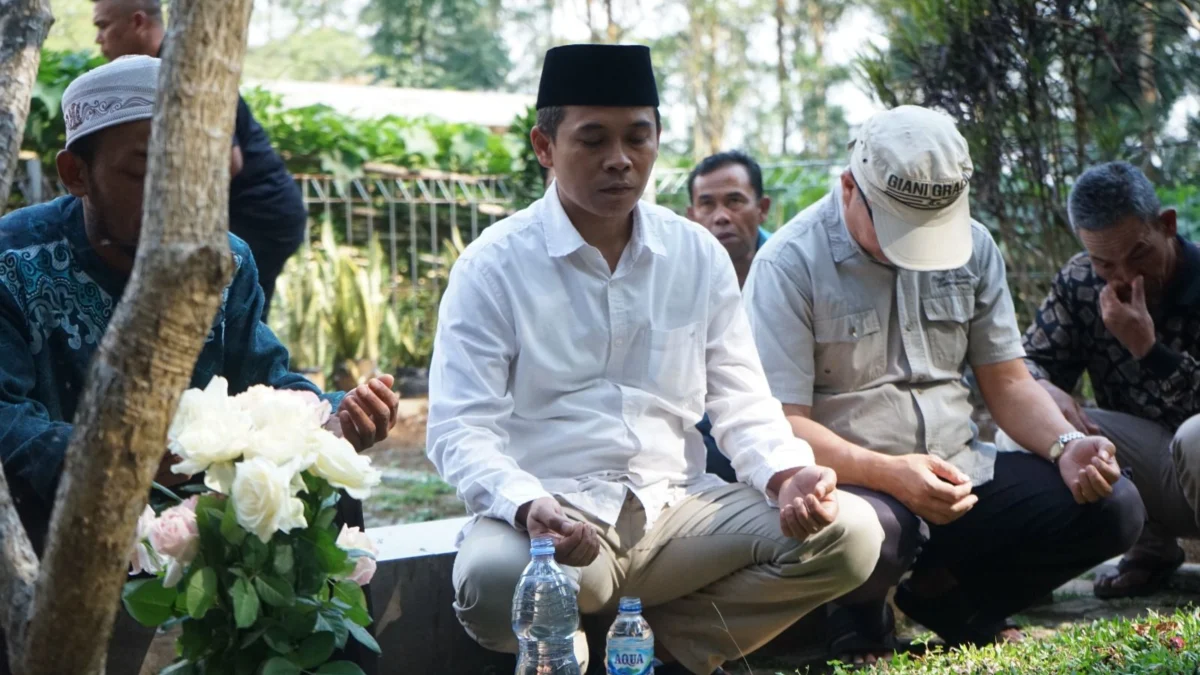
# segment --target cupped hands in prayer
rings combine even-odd
[[[548,536],[555,541],[555,560],[561,564],[574,567],[585,567],[595,560],[599,553],[600,547],[599,533],[593,525],[572,520],[564,512],[556,498],[544,497],[522,505],[518,511],[517,522],[523,523],[531,539]]]
[[[397,421],[399,397],[392,389],[394,382],[393,376],[387,374],[374,378],[346,393],[335,415],[331,416],[327,427],[347,440],[360,452],[387,438],[389,432]]]
[[[799,540],[818,533],[836,520],[839,509],[836,493],[837,476],[831,468],[814,465],[805,467],[785,480],[780,487],[778,494],[781,530],[786,536]]]

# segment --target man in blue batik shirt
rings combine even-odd
[[[71,195],[47,203],[18,210],[0,219],[0,459],[23,522],[39,555],[43,546],[75,414],[91,362],[132,271],[141,227],[143,188],[160,61],[154,57],[128,57],[97,68],[72,82],[61,100],[67,128],[67,148],[57,155],[59,177]],[[265,305],[253,258],[245,242],[230,234],[229,240],[236,268],[193,371],[191,387],[204,387],[215,375],[228,379],[231,395],[255,385],[310,391],[326,398],[337,411],[329,426],[361,450],[383,439],[395,422],[398,402],[389,376],[373,380],[349,393],[324,394],[312,383],[288,369],[288,351],[260,319]],[[187,479],[170,473],[172,458],[165,450],[157,481],[171,485]]]
[[[77,405],[91,361],[132,271],[140,230],[147,152],[160,61],[150,57],[129,57],[101,67],[77,79],[65,92],[62,103],[67,127],[67,148],[56,157],[60,178],[71,195],[43,204],[15,211],[0,220],[0,456],[11,486],[21,497],[20,510],[36,542],[49,517]],[[232,394],[257,384],[322,393],[313,383],[288,370],[288,351],[260,319],[264,304],[254,261],[244,241],[229,236],[236,269],[196,364],[191,385],[203,388],[214,375],[229,379]],[[384,438],[394,421],[397,398],[384,377],[350,392],[323,396],[338,410],[334,425],[360,450]],[[165,455],[159,481],[179,480],[169,472],[169,460]]]
[[[764,194],[761,168],[754,159],[738,150],[711,155],[700,162],[688,176],[688,188],[690,205],[687,211],[688,218],[702,225],[721,242],[733,262],[740,287],[744,285],[754,257],[770,235],[762,226],[769,213],[771,199]],[[711,426],[707,414],[697,426],[707,451],[707,470],[730,482],[736,482],[736,474],[729,460],[720,450],[711,434]]]

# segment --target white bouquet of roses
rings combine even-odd
[[[218,376],[205,389],[185,391],[169,432],[169,450],[180,459],[171,471],[185,475],[205,474],[203,492],[158,513],[148,505],[138,524],[131,574],[151,573],[156,576],[129,581],[122,595],[131,616],[147,626],[183,624],[171,673],[232,673],[252,675],[345,675],[362,672],[353,662],[329,660],[352,637],[378,653],[379,647],[366,628],[371,622],[362,588],[375,572],[374,547],[362,531],[334,525],[340,491],[363,500],[380,481],[380,474],[354,447],[325,428],[332,408],[313,394],[259,386],[230,398],[226,381]]]

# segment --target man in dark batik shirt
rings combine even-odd
[[[1087,251],[1072,258],[1058,275],[1024,340],[1028,366],[1080,432],[1104,434],[1118,446],[1118,462],[1129,470],[1143,498],[1148,520],[1141,539],[1122,560],[1118,573],[1096,580],[1095,595],[1108,598],[1148,594],[1161,586],[1185,558],[1176,538],[1200,537],[1200,418],[1195,417],[1200,411],[1200,249],[1178,234],[1175,210],[1162,210],[1151,183],[1140,170],[1124,162],[1114,162],[1089,169],[1079,178],[1069,198],[1069,218]],[[1086,370],[1094,387],[1097,409],[1081,409],[1070,395]]]

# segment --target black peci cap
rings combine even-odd
[[[649,47],[637,45],[578,44],[555,47],[546,52],[536,105],[537,109],[554,106],[605,106],[624,107],[659,106],[659,98]]]

